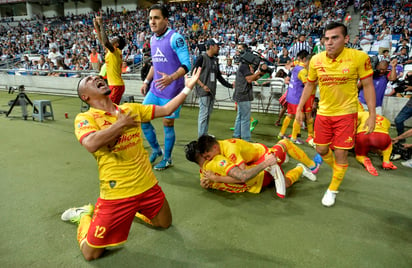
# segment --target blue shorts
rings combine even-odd
[[[142,104],[146,105],[148,104],[152,104],[160,106],[163,106],[168,103],[171,99],[169,99],[161,98],[155,95],[150,91],[149,91],[144,99]],[[164,117],[164,118],[171,119],[175,119],[179,118],[180,115],[181,105],[169,116]]]

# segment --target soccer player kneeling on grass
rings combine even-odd
[[[136,103],[128,103],[118,106],[109,97],[111,90],[100,76],[88,76],[79,81],[78,90],[79,97],[92,107],[86,112],[78,114],[75,120],[75,134],[80,142],[95,158],[99,167],[100,195],[95,206],[90,205],[66,210],[61,216],[62,220],[78,223],[77,238],[82,252],[86,260],[99,259],[107,246],[114,246],[126,242],[132,222],[135,216],[156,227],[167,228],[172,224],[172,217],[168,202],[152,170],[148,155],[143,146],[141,123],[148,122],[154,118],[167,116],[177,109],[184,101],[194,86],[200,74],[200,67],[190,79],[186,79],[185,88],[175,97],[163,106],[149,105],[144,105]]]

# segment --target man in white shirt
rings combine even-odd
[[[52,46],[47,57],[56,65],[57,65],[57,61],[56,63],[57,58],[63,58],[63,55],[59,52],[55,46]]]

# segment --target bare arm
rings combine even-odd
[[[229,176],[220,176],[215,174],[211,171],[207,170],[207,171],[205,170],[203,174],[205,178],[206,178],[212,181],[224,183],[243,183],[238,180]],[[236,166],[235,168],[237,168]]]
[[[95,152],[100,148],[104,146],[109,145],[114,146],[117,140],[122,134],[125,128],[135,127],[138,126],[138,122],[134,121],[136,116],[132,116],[129,114],[123,114],[120,112],[118,116],[118,120],[113,124],[109,127],[103,130],[100,130],[90,134],[82,140],[82,145],[91,153]]]
[[[249,169],[241,170],[240,168],[236,167],[232,168],[229,172],[228,175],[233,178],[238,180],[244,183],[254,177],[263,170],[268,167],[277,163],[277,159],[276,158],[273,154],[268,154],[270,155],[266,155],[265,160],[259,164]]]
[[[369,115],[365,125],[366,133],[367,134],[369,134],[373,132],[375,128],[376,114],[376,99],[375,88],[374,88],[372,76],[366,78],[361,80],[364,92],[364,96],[368,107]]]
[[[171,114],[183,103],[187,96],[190,92],[185,92],[186,88],[192,90],[198,79],[200,75],[201,69],[200,67],[193,72],[193,74],[191,78],[186,78],[185,85],[185,89],[165,105],[163,106],[156,106],[154,114],[154,118],[167,116]]]
[[[259,67],[259,71],[258,71],[254,73],[253,73],[253,71],[252,67],[250,67],[251,71],[253,74],[249,75],[250,76],[245,76],[245,78],[248,83],[252,83],[252,82],[257,80],[262,76],[263,76],[264,73],[261,72]],[[265,63],[262,67],[265,69]],[[266,64],[266,69],[268,68]]]
[[[115,49],[108,39],[107,35],[104,28],[103,21],[101,16],[98,16],[93,20],[96,30],[99,40],[110,52],[114,52]],[[97,25],[98,29],[96,27]]]
[[[397,137],[393,138],[392,141],[394,143],[395,143],[402,139],[405,139],[412,136],[412,129],[408,129],[410,130],[406,131]]]
[[[395,81],[397,78],[396,65],[397,67],[397,60],[396,58],[392,60],[390,64],[392,66],[392,70],[390,72],[388,79],[390,81]]]

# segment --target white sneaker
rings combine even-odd
[[[390,160],[393,161],[399,160],[401,157],[401,155],[399,154],[393,154],[390,156]]]
[[[412,159],[410,159],[408,160],[400,163],[404,166],[407,167],[412,168]]]
[[[328,189],[325,193],[322,199],[322,205],[327,206],[325,207],[330,207],[334,205],[335,204],[336,194],[339,192],[337,191],[332,191]]]
[[[80,219],[84,214],[91,215],[93,214],[93,206],[90,204],[89,204],[81,207],[66,209],[68,210],[64,211],[60,218],[64,221],[69,221],[76,223],[80,222]]]
[[[277,195],[281,198],[285,198],[286,192],[286,188],[285,179],[282,171],[278,165],[276,164],[271,166],[266,169],[272,176],[274,179],[276,190]]]
[[[302,175],[308,179],[312,181],[316,181],[317,179],[316,175],[312,173],[312,171],[307,167],[303,164],[302,163],[298,163],[297,166],[299,166],[303,168],[303,172]]]

